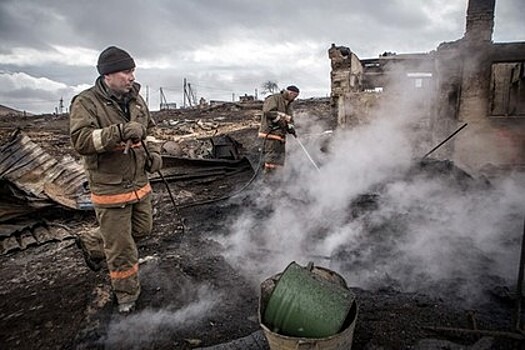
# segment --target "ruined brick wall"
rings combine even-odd
[[[460,102],[461,91],[462,73],[461,56],[456,44],[441,45],[435,53],[435,76],[436,92],[430,124],[431,134],[431,142],[436,145],[440,142],[445,139],[455,130],[460,127],[460,123],[458,119],[458,110]],[[440,159],[452,159],[454,148],[454,140],[446,143],[433,154],[433,157]]]
[[[380,103],[382,95],[374,92],[364,91],[354,91],[346,93],[339,100],[340,104],[339,109],[340,112],[344,113],[344,121],[343,118],[338,119],[338,127],[345,128],[352,128],[362,124],[366,124],[371,121],[372,112]]]
[[[340,127],[351,127],[368,122],[371,110],[388,94],[396,93],[395,85],[403,87],[400,83],[410,71],[429,71],[427,63],[433,63],[432,87],[435,91],[431,101],[424,101],[418,111],[430,114],[420,129],[429,128],[431,132],[426,141],[435,146],[467,122],[467,127],[431,156],[441,159],[451,159],[460,166],[473,173],[489,168],[525,170],[525,42],[494,44],[492,38],[494,24],[495,0],[468,0],[465,36],[455,42],[443,43],[427,58],[415,55],[395,55],[360,61],[348,48],[332,46],[329,51],[332,67],[331,109]],[[364,91],[375,86],[384,87],[384,93],[380,94]],[[414,100],[418,98],[417,90],[409,92]]]
[[[331,88],[330,101],[332,117],[337,121],[337,127],[342,128],[350,128],[356,126],[369,120],[371,108],[376,105],[380,96],[376,93],[363,91],[363,67],[359,58],[348,47],[332,45],[328,51],[332,69],[330,73]]]
[[[457,118],[459,122],[467,122],[469,125],[464,135],[455,141],[455,148],[453,158],[455,162],[474,171],[479,171],[485,168],[525,168],[525,114],[520,114],[519,110],[503,112],[494,110],[493,104],[501,93],[509,93],[508,88],[498,92],[494,90],[496,82],[491,83],[493,79],[493,74],[497,74],[498,70],[495,65],[499,62],[506,62],[505,65],[515,62],[525,62],[525,45],[519,43],[515,44],[507,44],[504,51],[502,47],[490,43],[484,44],[475,44],[465,41],[460,49],[462,60],[461,92],[459,104],[457,111]],[[500,115],[493,115],[496,111]],[[519,103],[524,104],[523,100]]]
[[[467,10],[465,39],[472,41],[491,41],[494,27],[494,22],[495,0],[469,0]]]
[[[350,120],[355,113],[349,95],[361,90],[361,86],[363,69],[359,59],[348,47],[332,45],[328,51],[328,55],[331,61],[331,96],[332,114],[333,118],[337,120],[337,126],[343,128],[352,123]]]
[[[430,78],[433,70],[433,62],[431,57],[427,54],[398,55],[394,53],[384,54],[375,59],[360,60],[348,47],[332,45],[327,54],[331,60],[331,110],[333,118],[337,121],[337,126],[341,128],[352,128],[370,121],[373,113],[377,114],[380,104],[386,101],[399,101],[405,95],[411,96],[418,105],[417,112],[419,119],[426,116],[429,104],[428,95],[434,88]],[[426,123],[424,128],[429,129]]]
[[[495,0],[470,0],[468,5],[465,37],[457,43],[456,54],[460,59],[460,90],[456,118],[459,124],[465,122],[469,124],[464,134],[454,142],[453,160],[460,165],[472,171],[482,171],[487,168],[513,169],[525,167],[525,114],[520,111],[521,106],[525,105],[524,96],[517,95],[518,100],[514,100],[507,104],[512,83],[525,87],[525,79],[521,80],[512,69],[513,77],[507,77],[501,74],[502,67],[520,67],[525,61],[525,43],[505,44],[492,44],[494,21]]]

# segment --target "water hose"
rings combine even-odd
[[[302,149],[304,153],[310,162],[311,162],[318,172],[320,172],[320,168],[318,166],[307,151],[305,147],[299,139],[294,134],[294,139],[295,139]]]
[[[183,220],[182,216],[180,213],[179,207],[176,203],[175,200],[168,183],[159,168],[156,172],[160,177],[165,185],[174,208],[175,212],[179,219],[180,225],[179,227],[182,229],[182,234],[183,232],[183,235],[186,230]],[[142,139],[141,141],[142,145],[150,162],[152,162],[153,159],[144,141]]]
[[[195,206],[199,205],[208,204],[228,199],[233,197],[241,193],[252,184],[259,174],[262,167],[264,152],[266,142],[269,136],[273,132],[279,128],[275,128],[270,130],[270,131],[265,137],[259,155],[259,160],[253,176],[249,180],[245,185],[235,192],[228,195],[213,199],[203,201],[199,201],[182,205],[181,204],[181,208],[186,208]]]

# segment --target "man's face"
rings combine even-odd
[[[300,94],[294,91],[287,90],[288,100],[290,101],[294,101],[297,97]]]
[[[104,77],[106,85],[117,94],[125,94],[131,91],[135,78],[134,74],[135,68],[108,74]]]

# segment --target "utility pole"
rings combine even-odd
[[[185,77],[183,83],[184,84],[183,89],[184,93],[183,98],[183,103],[184,109],[186,106],[186,101],[188,101],[188,106],[192,107],[197,104],[196,97],[191,87],[191,83],[187,83],[187,81]]]
[[[167,106],[167,101],[163,91],[162,87],[159,88],[160,94],[160,104],[159,109],[162,110]]]
[[[176,103],[172,102],[168,102],[166,97],[164,93],[164,91],[162,87],[159,88],[160,96],[160,110],[165,110],[176,109],[177,107]]]
[[[188,83],[188,99],[190,102],[190,106],[194,107],[197,103],[195,94],[192,88],[190,83]]]
[[[63,104],[63,97],[61,97],[59,101],[59,114],[62,114],[63,112],[64,105]]]
[[[186,108],[186,78],[184,78],[183,81],[183,108]]]

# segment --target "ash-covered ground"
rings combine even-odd
[[[253,179],[258,166],[257,109],[236,108],[155,116],[166,140],[175,141],[180,134],[178,119],[193,127],[191,120],[201,120],[201,135],[178,142],[177,152],[204,153],[206,136],[219,134],[223,123],[230,128],[228,133],[243,145],[241,155],[249,158],[253,167],[230,175],[169,182],[178,208],[174,207],[163,182],[154,182],[154,230],[152,236],[139,243],[143,291],[135,313],[125,317],[117,314],[106,271],[90,272],[71,239],[33,247],[0,256],[0,347],[7,349],[189,349],[224,344],[260,331],[258,316],[260,282],[284,270],[292,260],[304,266],[309,262],[334,270],[345,278],[354,294],[359,308],[352,349],[520,349],[523,345],[523,335],[516,330],[517,282],[525,210],[523,173],[491,178],[471,174],[445,159],[421,159],[406,121],[393,118],[344,131],[325,132],[332,129],[326,99],[302,104],[297,119],[299,138],[320,170],[316,169],[295,140],[289,138],[286,170],[276,179]],[[67,132],[67,117],[46,117],[21,120],[19,126],[56,157],[70,153]],[[38,214],[47,220],[62,225],[75,234],[96,228],[94,214],[55,207]],[[12,128],[12,120],[1,119],[3,135]],[[177,229],[182,218],[186,230]]]

